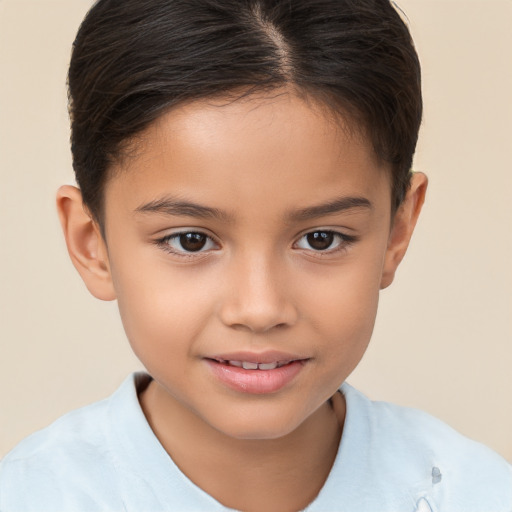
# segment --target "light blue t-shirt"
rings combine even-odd
[[[204,512],[229,510],[195,485],[178,469],[152,432],[138,402],[137,389],[147,384],[149,377],[141,373],[130,376],[110,398],[67,414],[47,428],[28,437],[4,458],[0,465],[0,512]],[[512,467],[503,459],[486,447],[462,436],[438,420],[422,412],[382,402],[373,402],[345,383],[341,389],[346,399],[347,409],[342,439],[331,473],[316,499],[305,510],[311,512],[512,512]]]

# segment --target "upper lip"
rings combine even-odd
[[[236,361],[267,364],[275,362],[292,361],[310,359],[300,355],[278,351],[271,350],[271,351],[258,352],[240,351],[218,354],[206,358],[221,361]]]

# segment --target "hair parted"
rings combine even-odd
[[[392,209],[399,206],[406,192],[422,114],[420,66],[408,28],[388,0],[98,0],[84,19],[74,42],[68,77],[73,165],[84,202],[97,221],[102,221],[103,190],[111,165],[124,156],[126,144],[172,107],[186,101],[223,95],[241,90],[249,93],[276,89],[289,85],[324,104],[336,114],[349,114],[371,143],[378,158],[392,165]]]

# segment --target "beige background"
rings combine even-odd
[[[402,0],[398,1],[408,15],[423,66],[426,112],[414,168],[427,172],[431,180],[428,201],[408,255],[393,286],[382,293],[381,307],[371,348],[349,381],[373,397],[428,410],[470,437],[483,441],[512,461],[512,102],[512,1]],[[65,77],[71,42],[90,0],[0,0],[0,402],[0,456],[31,432],[48,424],[66,411],[111,394],[127,373],[139,367],[125,340],[114,303],[102,303],[91,298],[67,258],[54,207],[54,193],[59,184],[73,182],[68,144]]]

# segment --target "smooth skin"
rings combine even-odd
[[[179,467],[195,483],[226,506],[245,511],[290,511],[302,509],[316,497],[332,467],[342,430],[346,404],[336,390],[361,360],[373,330],[380,290],[390,284],[405,253],[425,197],[427,178],[416,172],[404,202],[392,218],[390,174],[387,165],[377,161],[369,143],[346,119],[334,120],[323,107],[286,89],[281,94],[257,95],[230,103],[205,99],[178,107],[161,117],[137,139],[136,152],[116,167],[105,188],[105,238],[82,204],[80,190],[67,185],[58,190],[58,209],[71,259],[93,296],[103,300],[117,299],[124,327],[132,348],[154,379],[140,397],[141,405],[157,437]],[[212,372],[208,361],[219,355],[242,351],[257,355],[276,350],[304,360],[300,373],[275,393],[247,394],[224,385]]]

